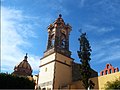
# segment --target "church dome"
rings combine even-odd
[[[32,75],[32,69],[30,65],[27,60],[28,56],[27,58],[27,53],[26,56],[25,55],[24,60],[14,67],[14,74],[21,75],[29,76]]]
[[[33,70],[32,69],[29,63],[27,62],[29,61],[24,60],[23,61],[19,63],[19,64],[15,66],[15,70],[17,68],[24,68],[29,70]]]

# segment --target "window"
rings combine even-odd
[[[45,68],[45,72],[47,72],[47,68]]]
[[[38,89],[41,90],[41,87],[39,85]]]
[[[52,39],[52,46],[54,46],[55,41],[56,40]]]
[[[108,74],[108,70],[106,70],[106,76]]]
[[[114,74],[116,71],[116,69],[114,69]]]
[[[109,64],[107,64],[107,70],[109,68]]]
[[[65,39],[63,39],[62,42],[61,47],[64,48],[65,48]]]
[[[104,74],[103,70],[102,72],[102,76]]]
[[[112,71],[110,68],[110,73],[111,75]]]
[[[46,88],[42,88],[42,90],[46,90]]]
[[[51,47],[53,47],[55,42],[55,35],[53,33],[51,36],[51,40],[50,38],[51,42]]]
[[[66,42],[66,37],[64,33],[62,33],[61,38],[61,47],[64,48],[65,48]]]

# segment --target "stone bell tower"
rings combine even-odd
[[[62,18],[62,17],[61,13],[57,19],[54,23],[49,25],[48,28],[48,32],[49,36],[48,34],[48,40],[47,49],[45,53],[44,54],[45,56],[51,54],[49,53],[58,52],[67,56],[70,57],[71,53],[69,50],[69,36],[71,29],[71,27],[68,23],[67,26]]]
[[[44,55],[42,59],[41,57],[40,64],[40,68],[38,84],[39,88],[43,89],[44,90],[46,89],[49,90],[61,88],[67,85],[72,82],[72,63],[73,59],[71,57],[71,52],[69,50],[69,37],[71,29],[71,26],[69,24],[65,24],[64,20],[62,19],[62,15],[60,14],[58,18],[52,23],[54,24],[50,24],[48,27],[48,36],[47,49],[44,53]]]

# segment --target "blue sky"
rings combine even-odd
[[[23,60],[24,56],[27,51],[28,55],[28,61],[31,65],[33,69],[33,74],[37,74],[39,71],[40,59],[43,55],[43,53],[46,49],[47,39],[47,27],[51,22],[52,24],[61,12],[62,16],[63,20],[64,18],[65,23],[69,23],[72,27],[72,30],[70,36],[70,49],[72,53],[72,58],[74,58],[76,62],[80,62],[77,54],[77,50],[79,50],[79,43],[78,39],[80,35],[79,30],[80,29],[82,29],[82,31],[87,33],[88,40],[90,41],[90,44],[92,48],[92,53],[91,58],[92,60],[90,61],[91,67],[99,73],[100,71],[104,69],[106,64],[110,63],[115,67],[116,67],[120,68],[120,0],[1,0],[1,71],[4,72],[9,72],[9,73],[13,72],[14,66]]]

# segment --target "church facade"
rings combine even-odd
[[[59,16],[53,23],[48,26],[48,38],[47,49],[44,53],[44,54],[43,58],[40,59],[40,69],[38,83],[38,87],[43,90],[61,89],[66,87],[74,81],[80,80],[80,76],[79,71],[80,64],[76,63],[75,63],[73,58],[71,58],[71,53],[69,49],[69,38],[70,32],[72,28],[69,24],[65,24],[64,20],[63,20],[61,15],[59,15]],[[92,73],[92,77],[94,77],[98,76],[97,72],[92,69],[91,68]]]
[[[69,50],[69,35],[71,30],[71,26],[68,24],[66,25],[64,21],[61,17],[61,15],[60,14],[56,21],[55,22],[49,26],[48,27],[48,35],[49,33],[48,38],[47,49],[44,53],[44,55],[42,59],[41,57],[40,64],[40,70],[38,84],[41,89],[56,89],[60,88],[64,85],[66,85],[72,81],[72,66],[71,68],[73,60],[71,57],[71,52]]]

